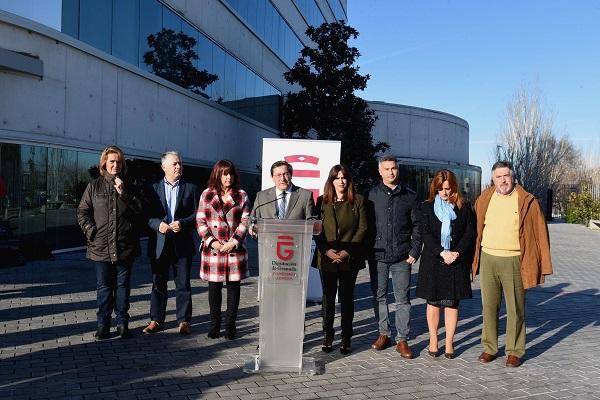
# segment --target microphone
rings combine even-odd
[[[285,198],[285,197],[287,193],[283,192],[280,196],[276,198],[258,205],[252,211],[250,218],[250,227],[253,232],[254,232],[254,228],[257,222],[256,211],[260,208],[266,205],[270,204],[279,200]]]

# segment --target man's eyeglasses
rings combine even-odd
[[[273,175],[274,178],[279,179],[283,177],[285,177],[289,179],[291,176],[292,175],[288,172],[284,173],[282,173]]]

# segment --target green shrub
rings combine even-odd
[[[566,213],[566,222],[570,223],[583,224],[587,225],[590,219],[600,219],[600,201],[594,200],[589,192],[585,191],[581,193],[570,193]]]

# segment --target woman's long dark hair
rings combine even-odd
[[[442,188],[445,181],[448,181],[450,187],[453,193],[449,197],[449,203],[456,205],[460,210],[464,203],[464,201],[460,193],[457,179],[454,173],[445,169],[437,171],[432,180],[430,186],[429,194],[427,200],[427,201],[432,202],[435,200],[435,197]]]
[[[337,177],[340,171],[342,172],[348,183],[345,196],[345,200],[352,204],[354,200],[355,196],[355,189],[353,183],[352,178],[349,171],[344,165],[339,164],[333,166],[330,170],[329,175],[326,182],[324,187],[323,202],[325,204],[330,204],[335,202],[336,196],[335,186],[334,188],[333,182]]]
[[[231,188],[233,192],[239,190],[239,185],[240,179],[237,170],[232,162],[228,160],[219,160],[214,166],[212,170],[209,178],[207,184],[208,188],[216,190],[219,196],[223,193],[223,188],[221,182],[221,176],[229,174],[232,178],[232,183]]]

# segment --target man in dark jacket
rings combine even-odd
[[[379,337],[371,347],[376,350],[383,350],[391,345],[391,331],[389,320],[387,299],[389,275],[391,275],[396,304],[395,323],[397,332],[396,339],[396,349],[403,358],[412,358],[412,353],[407,342],[409,331],[410,307],[409,290],[412,264],[416,262],[421,253],[422,243],[419,230],[416,193],[400,183],[396,158],[392,156],[383,156],[379,162],[379,172],[382,178],[382,183],[373,188],[368,196],[372,209],[372,217],[370,223],[374,237],[372,259],[370,263],[371,285],[373,291],[375,316],[379,325]]]
[[[131,268],[135,257],[140,254],[138,223],[142,212],[140,199],[134,186],[125,181],[127,167],[123,153],[117,146],[109,146],[101,153],[99,165],[100,177],[88,184],[82,197],[77,211],[78,223],[87,239],[87,258],[95,262],[98,310],[97,315],[98,329],[94,336],[98,339],[105,339],[109,337],[112,311],[116,310],[117,331],[123,339],[131,337],[128,327]]]
[[[182,160],[179,154],[173,150],[163,154],[161,158],[161,167],[164,172],[164,178],[153,184],[149,194],[149,215],[148,224],[151,229],[149,234],[148,253],[151,263],[153,279],[150,313],[151,321],[142,332],[147,334],[157,332],[162,329],[165,319],[168,294],[167,285],[170,271],[172,270],[176,288],[176,313],[179,334],[191,334],[191,325],[192,303],[190,278],[192,259],[196,252],[194,239],[196,223],[196,211],[198,206],[200,194],[197,186],[181,178],[183,170]]]

